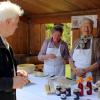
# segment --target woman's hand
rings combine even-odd
[[[56,57],[56,55],[52,54],[48,54],[46,55],[47,59],[55,59]]]

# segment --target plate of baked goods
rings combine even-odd
[[[35,65],[33,64],[20,64],[17,66],[18,70],[24,70],[29,74],[31,74],[35,69]]]
[[[46,75],[42,72],[38,71],[34,71],[32,74],[33,76],[38,77],[43,77],[48,76]]]

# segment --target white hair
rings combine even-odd
[[[80,27],[83,26],[86,21],[92,25],[92,27],[94,23],[92,19],[85,17],[81,20],[80,25]]]
[[[0,2],[0,21],[3,21],[10,18],[14,18],[18,16],[23,16],[21,15],[25,12],[20,8],[21,7],[16,4],[12,3],[9,1],[3,1],[5,2]]]

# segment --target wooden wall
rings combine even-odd
[[[7,40],[11,45],[15,54],[16,60],[17,58],[18,63],[33,63],[35,64],[40,63],[42,62],[38,61],[37,56],[40,50],[40,49],[45,37],[45,29],[44,24],[34,24],[34,22],[32,20],[28,19],[23,19],[25,20],[21,20],[19,23],[19,26],[15,33],[11,36],[7,38]]]
[[[19,26],[16,31],[13,35],[7,38],[8,41],[11,45],[13,49],[16,54],[28,54],[28,34],[29,36],[28,29],[28,24],[26,20],[23,20],[19,22]]]
[[[64,22],[66,23],[71,21],[71,19],[65,19],[65,17],[62,17],[62,21],[60,17],[60,20],[58,17],[58,20],[56,15],[56,18],[51,17],[51,20],[49,17],[48,20],[44,18],[42,18],[36,19],[36,22],[35,19],[31,19],[32,20],[27,19],[21,20],[19,24],[19,28],[16,30],[15,34],[8,38],[7,39],[8,41],[11,45],[12,46],[17,58],[18,58],[20,64],[21,63],[33,63],[35,64],[42,63],[38,61],[37,56],[39,52],[43,42],[45,38],[45,26],[44,28],[45,23],[59,23]],[[80,33],[79,35],[79,30],[72,30],[72,44],[78,37],[79,39]],[[99,15],[98,22],[99,22],[98,25],[98,32],[97,31],[97,29],[94,29],[95,33],[94,31],[95,35],[96,33],[99,33],[100,35],[100,17]]]
[[[35,22],[31,23],[30,34],[30,51],[32,54],[33,55],[37,56],[40,50],[42,44],[45,38],[45,28],[44,24],[35,24],[33,23]]]

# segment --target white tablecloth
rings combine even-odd
[[[47,77],[35,77],[31,75],[29,77],[33,83],[34,83],[36,84],[31,84],[26,86],[21,89],[17,89],[16,94],[17,92],[17,100],[61,100],[60,96],[52,95],[47,95],[45,91],[44,86],[47,82]],[[97,96],[97,94],[93,93],[94,94],[89,96],[85,94],[83,97],[80,97],[80,100],[100,100]],[[73,93],[71,97],[67,97],[67,100],[73,100],[74,96]]]

